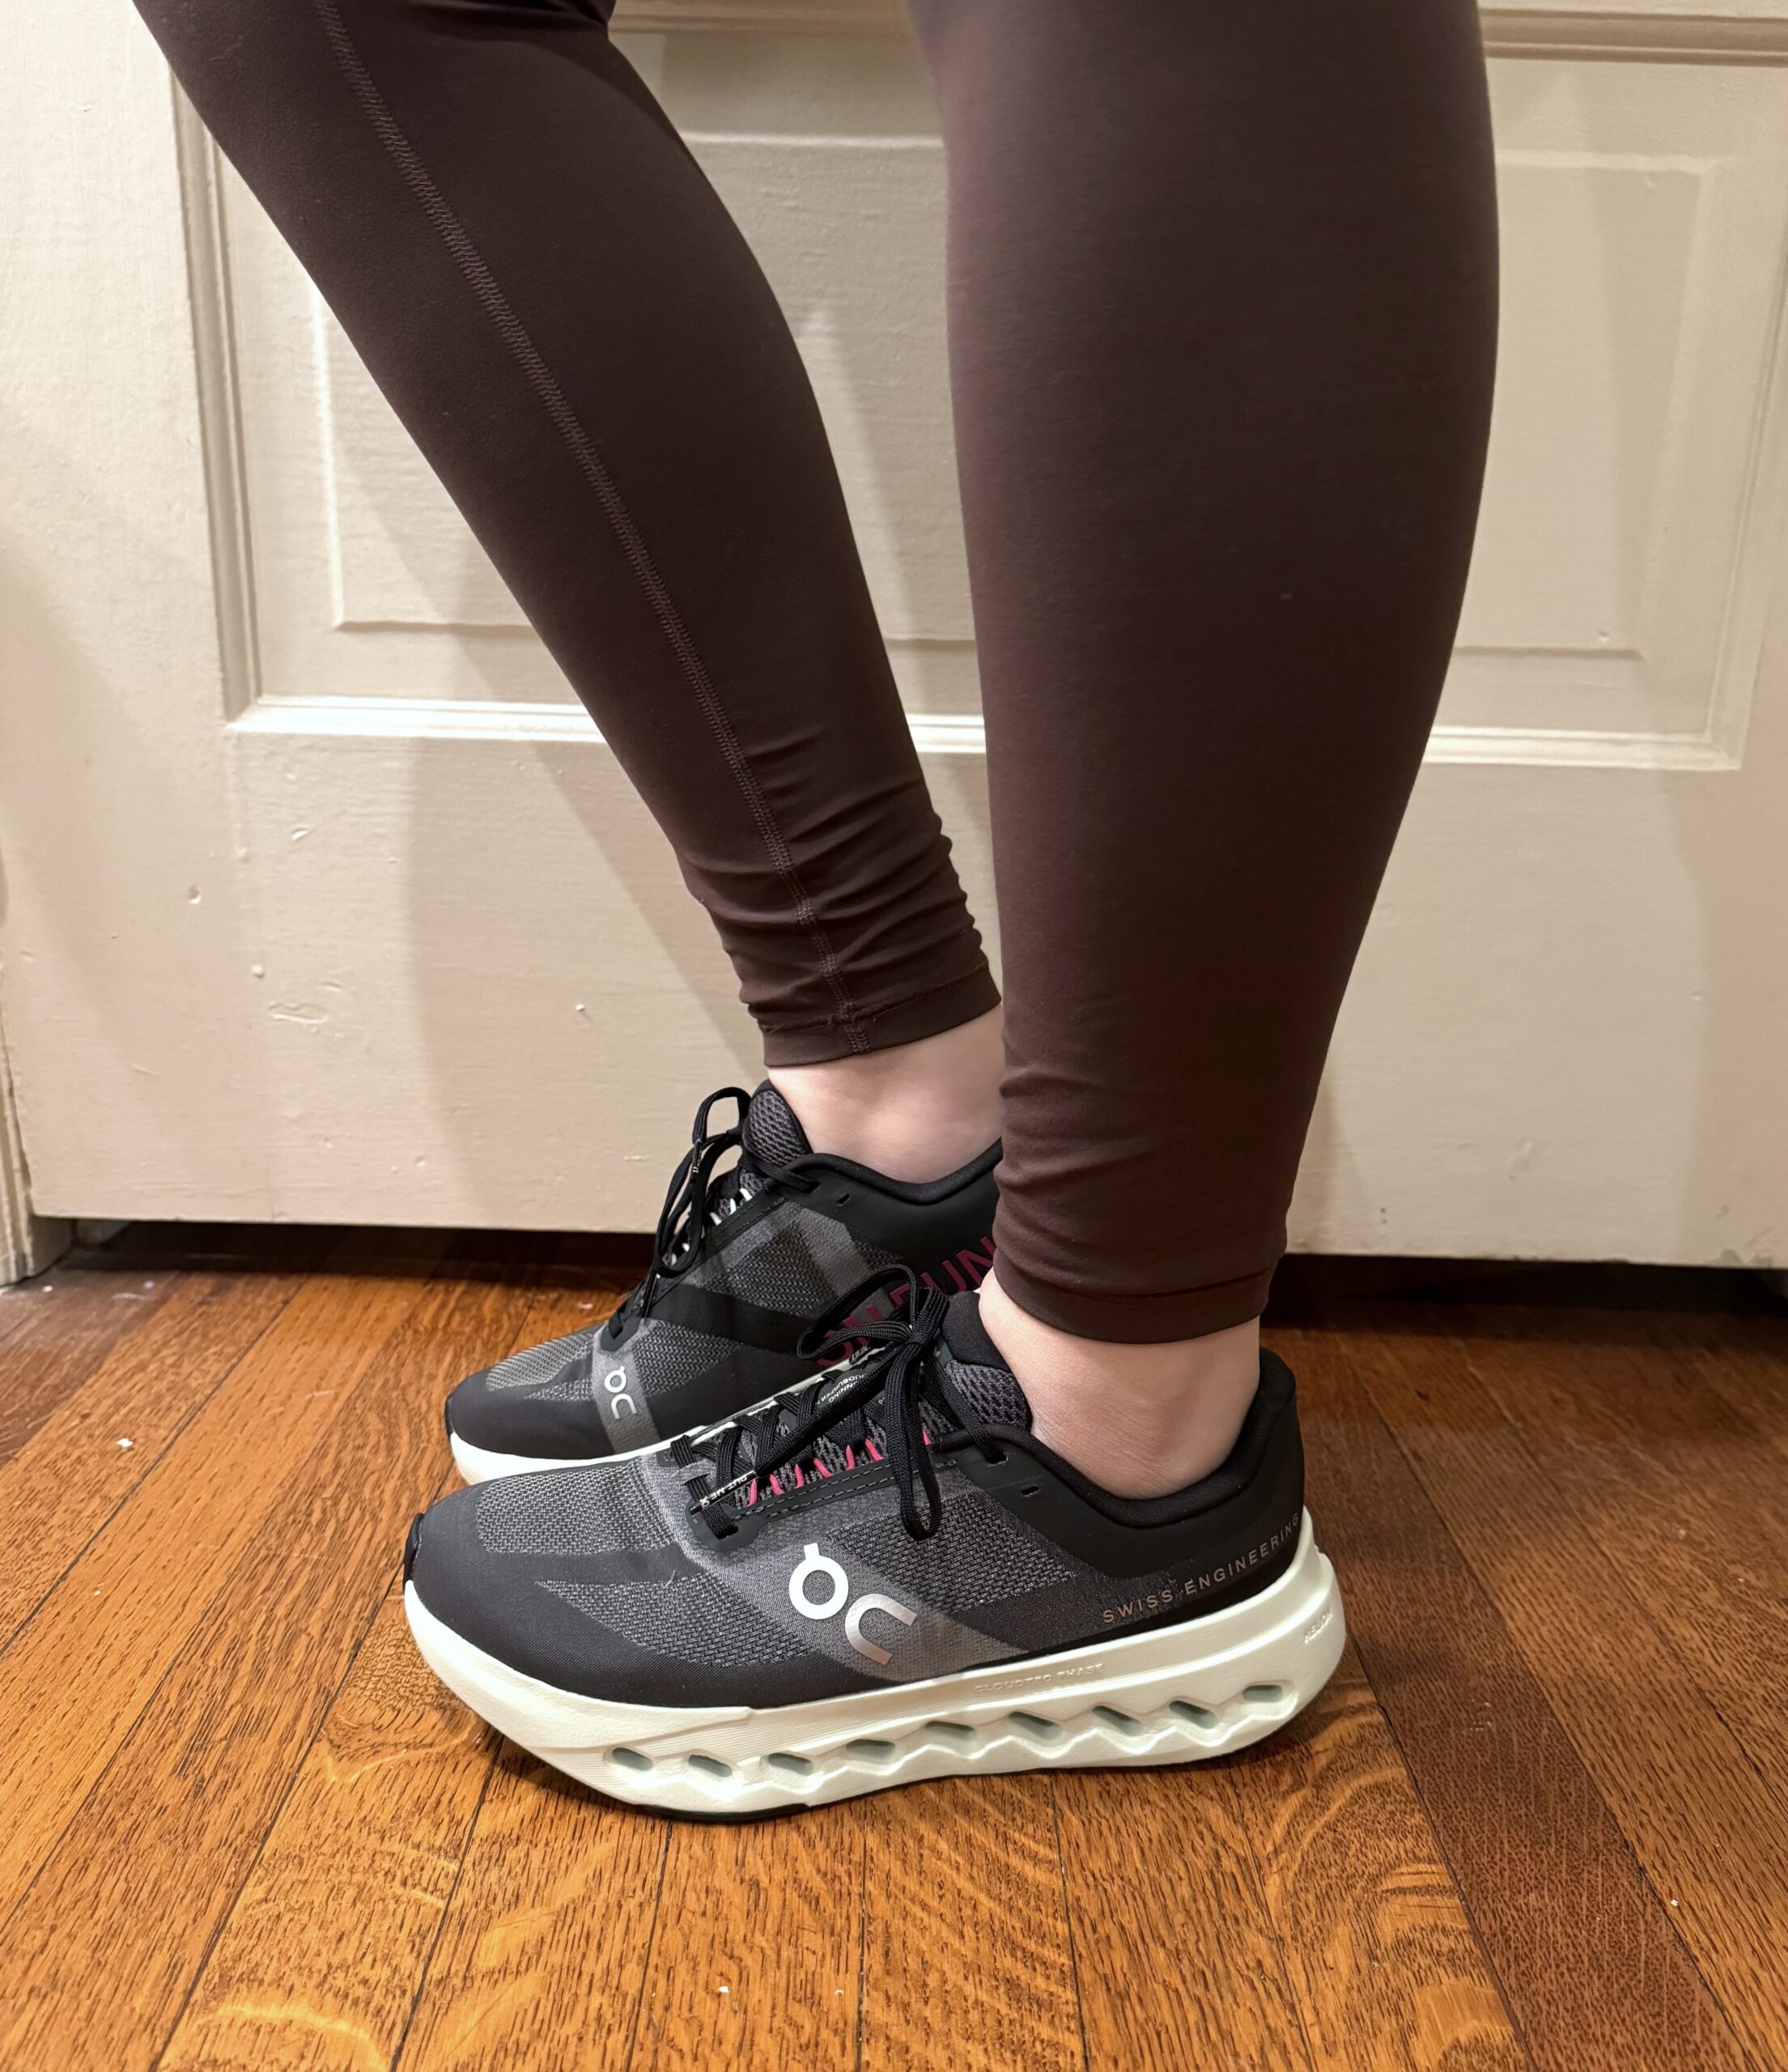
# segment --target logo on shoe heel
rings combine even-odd
[[[852,1586],[847,1573],[840,1563],[820,1553],[817,1543],[809,1543],[789,1579],[788,1594],[792,1606],[803,1617],[819,1622],[837,1615],[851,1597]],[[863,1636],[864,1619],[872,1611],[879,1611],[909,1627],[915,1621],[916,1612],[881,1593],[867,1593],[851,1602],[845,1615],[844,1634],[852,1650],[881,1666],[890,1660],[890,1651]],[[809,1595],[809,1579],[822,1581],[828,1588],[822,1602]]]

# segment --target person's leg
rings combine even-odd
[[[1490,135],[1479,29],[1472,0],[911,0],[938,88],[949,160],[952,376],[987,729],[1008,1012],[998,1261],[982,1314],[1033,1403],[1038,1433],[1106,1487],[1134,1495],[1183,1487],[1226,1454],[1255,1386],[1258,1325],[1332,1024],[1428,732],[1455,632],[1477,510],[1495,356],[1496,240]]]
[[[986,1148],[996,1096],[987,1031],[936,1041],[993,1013],[996,997],[898,706],[813,394],[771,291],[703,174],[605,32],[609,0],[139,0],[139,9],[199,112],[288,240],[643,795],[723,936],[774,1068],[802,1068],[816,1148],[858,1157],[879,1147],[895,1178],[934,1178]],[[875,1058],[873,1070],[842,1072],[845,1098],[824,1098],[829,1063]]]

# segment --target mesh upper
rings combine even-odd
[[[715,1233],[708,1254],[687,1272],[688,1285],[731,1294],[741,1299],[810,1318],[819,1315],[881,1267],[894,1263],[894,1255],[852,1235],[843,1225],[804,1206],[798,1200],[785,1199],[774,1204],[749,1229],[734,1233],[723,1225]]]
[[[836,1297],[833,1283],[816,1259],[801,1221],[812,1221],[785,1206],[718,1251],[697,1271],[698,1283],[745,1300],[799,1315],[816,1316],[831,1306]]]
[[[1186,1516],[1187,1533],[1123,1539],[1118,1562],[1105,1552],[1119,1518],[1055,1534],[1075,1513],[1072,1488],[1055,1487],[1038,1504],[1049,1467],[983,1488],[975,1447],[938,1445],[952,1427],[949,1412],[924,1400],[941,1509],[924,1537],[910,1535],[902,1518],[898,1447],[860,1446],[852,1424],[822,1437],[802,1464],[754,1483],[748,1467],[762,1418],[734,1435],[592,1466],[487,1483],[436,1506],[412,1547],[410,1581],[424,1606],[478,1647],[548,1684],[627,1704],[774,1707],[864,1690],[873,1682],[910,1684],[1052,1650],[1162,1616],[1195,1616],[1281,1573],[1298,1545],[1302,1491],[1289,1391],[1269,1414],[1285,1418],[1246,1505],[1234,1509],[1230,1495]],[[1026,1421],[1022,1391],[981,1339],[958,1331],[968,1362],[936,1350],[972,1419],[1009,1426]],[[824,1390],[856,1389],[860,1365],[830,1378]],[[800,1418],[811,1392],[803,1388],[786,1413]]]
[[[1030,1408],[1013,1374],[1004,1368],[966,1365],[945,1357],[945,1368],[949,1382],[963,1398],[975,1420],[983,1424],[1029,1429],[1031,1421]]]
[[[727,1340],[662,1319],[648,1318],[637,1330],[626,1348],[628,1361],[648,1398],[701,1373],[726,1357],[731,1348]]]
[[[601,1326],[584,1328],[566,1335],[524,1350],[497,1364],[488,1371],[486,1385],[494,1390],[520,1388],[550,1382],[593,1340]]]
[[[1073,1580],[1075,1570],[1043,1539],[995,1502],[975,1492],[962,1491],[949,1505],[942,1529],[930,1539],[915,1541],[891,1508],[864,1523],[839,1526],[836,1536],[854,1553],[873,1565],[891,1582],[955,1614],[970,1614],[991,1602]]]
[[[773,1162],[787,1165],[809,1153],[811,1148],[803,1130],[782,1095],[767,1081],[754,1093],[747,1111],[745,1133],[747,1143]]]
[[[805,1651],[796,1637],[784,1633],[705,1573],[697,1572],[667,1578],[595,1585],[548,1580],[542,1586],[635,1646],[675,1660],[707,1663],[721,1661],[741,1666],[764,1667],[798,1660]]]
[[[487,1552],[540,1556],[577,1556],[622,1549],[657,1551],[672,1543],[661,1513],[635,1463],[618,1463],[604,1468],[512,1477],[482,1484],[477,1516],[478,1535]]]

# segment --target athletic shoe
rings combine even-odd
[[[818,1363],[800,1348],[812,1325],[875,1272],[901,1266],[947,1293],[977,1286],[992,1262],[996,1144],[962,1170],[928,1184],[901,1183],[846,1159],[814,1153],[792,1110],[767,1082],[753,1095],[727,1088],[700,1104],[689,1150],[671,1179],[648,1275],[607,1323],[522,1352],[465,1380],[449,1396],[444,1414],[454,1459],[467,1482],[629,1454],[721,1420],[813,1376]],[[737,1120],[725,1130],[711,1126],[711,1110],[726,1101],[737,1104]],[[735,1151],[737,1162],[721,1174],[716,1166]]]
[[[1219,1470],[1174,1496],[1141,1501],[1111,1497],[1033,1437],[1025,1394],[987,1337],[973,1295],[946,1302],[906,1276],[894,1321],[835,1331],[826,1349],[856,1348],[848,1361],[758,1412],[631,1460],[507,1480],[452,1495],[414,1522],[406,1551],[406,1611],[423,1658],[473,1710],[547,1763],[617,1798],[687,1813],[755,1815],[948,1774],[1187,1762],[1228,1752],[1267,1734],[1307,1705],[1335,1669],[1344,1636],[1336,1584],[1302,1509],[1302,1459],[1291,1373],[1269,1352],[1238,1445]]]

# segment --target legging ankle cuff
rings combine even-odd
[[[788,1066],[821,1063],[911,1043],[973,1021],[1000,1004],[1000,993],[984,962],[975,970],[941,986],[846,1019],[843,1017],[789,1028],[762,1030],[767,1065]]]
[[[1033,1279],[1004,1250],[996,1256],[999,1285],[1021,1308],[1046,1324],[1081,1337],[1116,1343],[1165,1343],[1204,1335],[1251,1321],[1263,1311],[1274,1269],[1272,1266],[1250,1276],[1207,1286],[1157,1295],[1112,1296],[1089,1294]]]

